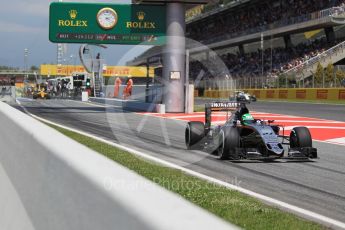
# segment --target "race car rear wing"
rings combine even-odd
[[[242,105],[243,107],[244,102],[212,102],[210,103],[205,104],[205,134],[206,132],[207,134],[211,127],[212,113],[212,112],[219,111],[223,111],[230,112],[237,111]]]
[[[205,103],[205,108],[208,107],[212,110],[210,111],[232,111],[236,110],[240,107],[242,103],[240,102],[235,102],[229,101],[231,102],[213,102],[206,104]]]

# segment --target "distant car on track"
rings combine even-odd
[[[273,124],[273,120],[266,121],[252,118],[245,103],[241,102],[213,102],[205,105],[205,123],[192,121],[188,123],[185,132],[185,142],[188,149],[199,149],[219,156],[220,159],[243,160],[243,159],[262,160],[272,160],[280,158],[295,160],[305,160],[317,158],[317,149],[312,147],[312,139],[308,128],[304,127],[297,127],[293,128],[289,136],[284,136],[284,127]],[[227,111],[227,119],[224,125],[211,126],[211,119],[213,111]],[[287,149],[287,156],[283,155]],[[229,116],[229,111],[232,114]]]
[[[36,88],[34,90],[32,94],[34,100],[35,99],[48,99],[52,98],[50,96],[50,92],[48,92],[47,87],[45,84],[38,84]]]
[[[256,102],[257,100],[257,99],[255,95],[251,95],[248,93],[243,92],[245,91],[235,91],[233,95],[234,96],[230,96],[230,101],[247,102]]]

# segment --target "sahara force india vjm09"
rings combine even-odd
[[[185,142],[188,149],[195,149],[202,150],[215,155],[218,155],[220,159],[241,160],[245,159],[254,160],[271,160],[278,159],[305,160],[317,158],[317,149],[312,147],[312,139],[308,128],[304,127],[294,127],[289,135],[284,135],[284,127],[279,125],[275,125],[273,120],[267,121],[253,118],[246,107],[246,103],[240,102],[214,102],[205,105],[205,123],[192,121],[188,123],[185,132]],[[228,116],[224,125],[219,125],[213,126],[211,123],[212,113],[216,111],[225,111]]]

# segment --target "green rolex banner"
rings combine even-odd
[[[165,43],[166,23],[165,6],[159,5],[136,5],[114,4],[75,3],[65,2],[54,2],[50,4],[49,25],[49,41],[57,43],[84,43],[107,44],[133,44],[160,45]]]

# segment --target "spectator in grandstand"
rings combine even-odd
[[[341,82],[341,86],[344,87],[345,87],[345,80],[344,78]]]
[[[279,26],[305,21],[311,19],[306,15],[322,10],[334,7],[337,12],[342,12],[344,8],[334,6],[342,6],[345,1],[343,0],[305,0],[273,1],[265,0],[263,1],[259,1],[253,4],[243,4],[241,8],[235,8],[217,16],[191,24],[187,28],[187,35],[191,38],[200,41],[208,43],[216,40],[220,40],[225,38],[236,37],[243,34],[248,34],[258,32]],[[313,17],[317,17],[318,13],[315,13]]]
[[[264,76],[267,76],[268,74],[277,75],[281,72],[283,72],[300,65],[312,58],[320,54],[335,44],[329,44],[325,38],[321,39],[317,39],[308,43],[300,44],[292,48],[276,48],[271,51],[269,48],[264,51]],[[262,59],[261,50],[257,50],[256,52],[246,53],[247,54],[235,53],[230,53],[222,55],[221,57],[223,61],[229,69],[230,74],[234,77],[251,76],[257,76],[262,75]],[[220,68],[215,67],[210,64],[208,64],[207,69],[203,66],[202,61],[193,61],[190,65],[190,77],[195,80],[202,69],[204,72],[204,77],[208,77],[213,76],[213,77],[222,75]],[[208,63],[212,63],[214,59],[209,59]]]

